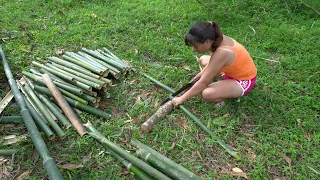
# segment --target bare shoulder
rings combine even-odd
[[[216,49],[214,53],[212,55],[210,61],[211,61],[216,64],[217,63],[221,64],[223,66],[227,66],[233,63],[235,59],[235,54],[232,50],[228,49],[227,49],[220,48]]]
[[[234,44],[234,43],[233,39],[228,36],[224,35],[223,36],[223,40],[220,45],[221,46],[233,46]]]

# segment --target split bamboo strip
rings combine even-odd
[[[35,61],[32,61],[32,64],[36,65],[37,67],[42,68],[59,77],[63,79],[68,81],[69,82],[75,82],[75,81],[74,77],[71,77],[67,75],[60,73],[54,70],[53,69],[46,66]]]
[[[182,105],[179,105],[179,108],[187,115],[204,131],[216,140],[226,151],[236,159],[241,159],[239,153],[236,152],[217,136],[204,125],[198,118],[189,111]],[[167,86],[153,78],[144,73],[142,73],[144,76],[148,78],[153,82],[159,86],[167,90],[172,93],[176,92],[171,88]],[[172,100],[172,95],[171,98]]]
[[[170,178],[163,174],[159,171],[145,162],[134,156],[114,143],[107,139],[103,136],[99,136],[99,134],[93,132],[89,132],[90,135],[94,138],[98,140],[98,141],[106,146],[128,161],[132,163],[142,169],[151,176],[159,180],[170,180]]]
[[[106,86],[107,84],[107,83],[103,81],[96,78],[94,78],[85,74],[80,73],[67,67],[54,63],[51,64],[56,67],[62,69],[60,70],[65,70],[65,71],[70,73],[74,75],[88,80],[96,83],[101,85],[102,86]]]
[[[21,116],[4,116],[0,118],[0,124],[11,124],[9,123],[18,124],[23,123],[23,120]]]
[[[55,134],[54,133],[50,128],[45,122],[43,119],[37,112],[26,97],[23,97],[27,107],[29,109],[30,113],[38,127],[41,129],[48,138],[49,140],[53,140],[55,138]]]
[[[41,102],[36,95],[32,90],[29,84],[27,82],[24,87],[21,88],[27,93],[29,99],[31,99],[36,106],[46,119],[49,124],[50,124],[53,129],[61,139],[63,139],[65,135],[64,133],[49,113],[47,109]]]
[[[103,75],[104,72],[101,70],[99,70],[89,65],[79,61],[73,58],[66,55],[62,55],[62,58],[71,62],[87,69],[91,71],[100,75]]]
[[[65,84],[61,83],[57,81],[54,81],[54,83],[58,86],[61,91],[61,89],[65,89],[65,90],[79,95],[83,94],[83,91],[81,89],[72,87]],[[24,71],[22,71],[22,74],[26,76],[32,80],[36,82],[41,85],[45,85],[44,81],[37,75]]]
[[[181,174],[182,173],[184,177],[181,179],[201,179],[200,177],[196,175],[192,172],[186,169],[180,165],[176,163],[170,159],[146,145],[137,140],[134,139],[130,141],[130,145],[131,144],[140,150],[141,153],[144,154],[144,158],[147,159],[150,155],[156,157],[157,159],[162,161],[168,166],[170,166],[176,170],[179,171],[177,174]],[[151,154],[147,156],[145,156],[146,154],[150,153]]]
[[[83,135],[87,134],[87,132],[83,125],[82,125],[80,121],[69,105],[60,92],[54,84],[50,78],[49,75],[45,74],[41,76],[55,99],[58,103],[61,108],[70,121],[76,129],[82,138]]]
[[[72,125],[66,117],[61,113],[59,111],[48,98],[43,95],[38,93],[37,96],[38,94],[38,96],[44,103],[52,113],[68,130]]]
[[[11,156],[17,152],[17,150],[15,149],[0,149],[0,156]]]
[[[102,87],[102,86],[98,84],[93,82],[80,77],[67,72],[52,65],[53,64],[48,64],[48,62],[46,65],[54,70],[58,71],[59,72],[74,78],[77,81],[75,82],[78,86],[78,82],[79,84],[80,82],[92,87],[96,88],[97,89],[101,89]]]
[[[12,91],[13,91],[14,96],[15,100],[17,103],[26,126],[34,144],[40,156],[43,160],[44,167],[47,173],[48,173],[49,179],[54,180],[62,180],[63,178],[58,168],[50,154],[45,143],[41,137],[41,136],[31,116],[29,111],[26,107],[26,105],[18,88],[17,87],[16,83],[12,74],[10,68],[2,50],[1,45],[0,48],[0,52],[2,63]]]
[[[151,180],[154,179],[142,170],[128,161],[124,158],[122,157],[112,150],[107,146],[103,144],[103,145],[107,150],[108,151],[126,167],[128,171],[133,172],[139,179],[146,180]],[[92,132],[96,133],[98,136],[103,137],[103,135],[98,131],[94,128],[90,122],[88,122],[88,123],[83,126],[85,126]]]

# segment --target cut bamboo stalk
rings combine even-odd
[[[164,118],[172,111],[174,106],[173,105],[171,102],[172,101],[169,101],[166,103],[158,109],[156,113],[155,113],[146,121],[141,125],[142,130],[146,132],[150,132],[152,130],[153,126],[157,124],[158,122]]]
[[[78,86],[80,85],[77,83],[82,83],[90,87],[93,87],[97,89],[101,89],[102,87],[102,86],[98,84],[85,79],[80,77],[67,72],[54,66],[51,64],[47,63],[46,65],[51,68],[57,71],[69,76],[74,78],[76,80],[75,82],[77,85]]]
[[[178,171],[180,171],[175,174],[183,174],[183,178],[182,179],[201,179],[201,178],[192,172],[188,170],[182,166],[176,163],[170,159],[158,152],[146,145],[135,139],[134,139],[130,141],[130,145],[131,144],[140,150],[140,154],[142,155],[145,160],[147,160],[150,155],[154,157],[152,158],[156,158],[155,161],[159,161],[160,160],[168,166],[169,166]],[[176,177],[172,177],[175,178],[179,179],[181,178]]]
[[[103,71],[101,70],[96,69],[96,68],[91,66],[87,64],[77,60],[73,58],[66,55],[62,55],[62,58],[71,62],[78,65],[83,67],[91,71],[100,75],[104,74],[103,73]]]
[[[64,99],[62,95],[50,78],[49,75],[45,74],[43,74],[42,77],[47,86],[55,99],[56,100],[66,116],[67,116],[70,121],[76,129],[78,133],[79,133],[81,137],[86,134],[87,134],[87,132],[83,125],[82,125],[80,121],[65,99]]]
[[[10,87],[13,92],[16,103],[17,103],[26,126],[34,144],[36,149],[43,160],[43,164],[46,171],[48,175],[50,180],[61,180],[64,178],[63,177],[58,168],[56,164],[50,154],[45,143],[41,137],[41,136],[31,116],[29,111],[26,107],[25,103],[19,90],[17,87],[16,83],[12,74],[10,68],[2,50],[1,45],[0,48],[0,55],[5,72],[6,75],[9,82]]]
[[[204,131],[216,140],[218,140],[217,141],[221,147],[222,147],[231,155],[236,159],[241,159],[240,155],[236,152],[217,136],[204,125],[198,118],[189,111],[182,105],[177,106],[187,115]],[[163,88],[172,93],[173,93],[176,91],[171,88],[158,81],[155,79],[144,73],[142,73],[143,75],[159,86]],[[172,99],[172,96],[171,97]]]
[[[145,172],[141,169],[130,162],[128,161],[124,158],[119,155],[114,151],[112,150],[107,146],[103,144],[103,145],[110,153],[112,155],[117,159],[126,167],[128,171],[133,172],[139,179],[146,180],[151,180],[154,179]],[[103,135],[98,131],[94,128],[90,122],[88,122],[88,123],[83,126],[85,126],[92,132],[96,133],[99,136],[103,137]]]
[[[0,156],[11,156],[17,152],[17,150],[15,149],[0,149]]]
[[[69,56],[74,57],[74,58],[79,60],[83,62],[85,62],[91,64],[96,67],[102,70],[106,73],[110,72],[109,71],[109,69],[107,67],[100,63],[96,61],[92,61],[91,59],[88,59],[80,55],[73,52],[71,52]]]
[[[112,59],[125,67],[125,70],[128,71],[132,68],[118,57],[116,56],[111,52],[109,52],[113,55],[108,55],[110,54],[105,51],[100,49],[97,49],[98,52],[104,56],[108,57]]]
[[[110,141],[103,136],[101,136],[98,134],[94,132],[89,132],[90,135],[101,143],[106,146],[119,155],[124,158],[128,161],[132,163],[142,169],[151,176],[159,180],[169,180],[171,179],[153,167],[136,157],[132,155],[114,143]]]
[[[68,130],[72,125],[66,117],[61,113],[60,112],[46,96],[45,98],[45,96],[38,93],[36,93],[38,96],[44,103],[53,114]]]
[[[67,67],[65,67],[55,63],[52,63],[52,65],[56,67],[62,69],[60,70],[65,70],[65,71],[70,73],[74,75],[88,80],[96,83],[102,86],[105,86],[106,84],[107,83],[103,81],[96,78],[94,78],[85,74],[80,73]]]
[[[69,104],[74,107],[87,112],[95,115],[99,117],[104,117],[102,118],[108,119],[111,115],[99,109],[94,108],[90,106],[80,103],[72,99],[65,96],[64,97]],[[36,91],[49,96],[52,97],[53,97],[52,93],[46,88],[42,88],[39,86],[35,86],[35,91]]]
[[[58,125],[54,120],[47,110],[46,108],[41,102],[36,95],[32,90],[28,83],[26,83],[24,87],[21,88],[27,93],[29,100],[30,98],[42,114],[46,119],[49,124],[50,124],[53,129],[61,139],[63,139],[65,135],[61,128]]]
[[[14,124],[18,124],[23,123],[23,120],[21,116],[2,116],[0,119],[0,124],[12,124],[10,123]]]
[[[94,57],[104,61],[105,62],[116,68],[122,72],[123,70],[124,72],[124,67],[115,62],[110,60],[110,58],[107,58],[100,55],[97,52],[89,50],[85,48],[83,48],[80,50]]]
[[[88,91],[86,90],[85,89],[84,94],[95,97],[99,94],[98,93],[94,91]]]
[[[51,140],[55,139],[55,135],[53,131],[50,128],[45,122],[43,119],[37,112],[26,97],[23,97],[27,107],[29,109],[30,113],[38,127],[41,129],[48,138],[50,140]]]
[[[121,74],[126,74],[128,69],[128,67],[116,60],[108,57],[100,53],[100,52],[96,50],[91,52],[98,54],[97,55],[100,57],[106,60],[103,61],[110,63],[109,64],[115,67],[121,71],[123,73]]]
[[[47,59],[51,60],[51,61],[66,67],[68,67],[72,69],[80,72],[84,74],[97,79],[101,79],[103,77],[101,76],[96,74],[86,69],[84,70],[83,71],[82,67],[79,66],[74,64],[75,65],[68,65],[68,63],[73,64],[73,63],[67,61],[54,57],[50,57]]]
[[[55,80],[53,80],[55,84],[59,87],[59,90],[63,89],[67,91],[69,91],[78,95],[79,95],[83,94],[83,90],[79,89],[80,88],[75,88],[59,82]],[[43,82],[42,78],[37,75],[24,71],[22,71],[22,74],[26,76],[32,80],[36,82],[41,85],[45,85],[44,80]]]
[[[74,77],[71,77],[67,75],[60,73],[54,70],[53,69],[46,66],[35,61],[32,61],[32,65],[33,64],[48,71],[53,74],[61,78],[70,82],[74,82],[75,81]]]

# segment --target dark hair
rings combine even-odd
[[[185,44],[188,45],[192,45],[195,43],[202,43],[202,44],[207,40],[212,40],[213,42],[212,46],[212,50],[215,51],[222,41],[223,40],[223,36],[220,29],[219,25],[215,22],[198,22],[191,27],[188,33],[185,37]]]

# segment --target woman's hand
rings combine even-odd
[[[172,100],[172,104],[175,106],[177,106],[183,103],[184,102],[183,98],[179,97],[174,97]]]

